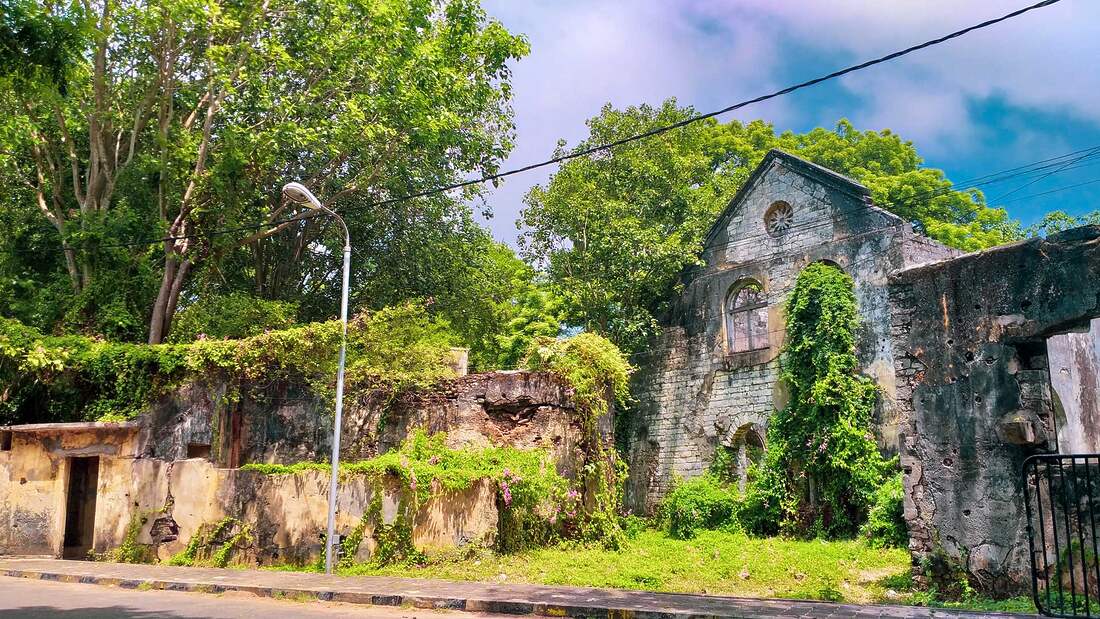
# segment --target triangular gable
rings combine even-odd
[[[731,216],[738,211],[747,196],[771,168],[776,161],[795,172],[811,179],[820,184],[832,187],[862,200],[870,195],[870,190],[856,180],[786,152],[772,148],[766,155],[709,230],[705,238],[703,248],[708,247],[717,233],[726,227]]]

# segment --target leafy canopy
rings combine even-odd
[[[941,171],[923,167],[914,146],[891,132],[859,131],[842,119],[833,130],[818,128],[803,134],[777,132],[763,121],[719,123],[709,119],[648,139],[566,162],[545,186],[536,186],[527,194],[520,222],[526,227],[520,242],[525,258],[544,269],[563,298],[567,321],[606,335],[630,352],[639,350],[656,328],[656,316],[667,309],[681,271],[698,260],[703,236],[769,149],[780,148],[857,179],[869,187],[876,202],[914,223],[923,233],[957,248],[978,249],[1018,238],[1018,226],[1001,210],[988,208],[979,191],[954,191]],[[694,110],[669,99],[659,106],[644,105],[620,110],[605,105],[600,114],[588,121],[589,135],[577,149],[611,141],[694,116]],[[569,152],[562,142],[557,154]]]
[[[302,321],[329,318],[338,305],[340,237],[329,219],[298,219],[302,211],[282,198],[280,188],[287,180],[302,180],[331,207],[345,214],[355,241],[355,307],[379,307],[435,294],[460,328],[459,301],[441,282],[473,287],[468,266],[490,251],[486,233],[473,223],[470,203],[482,189],[389,205],[378,202],[495,170],[511,148],[513,134],[509,62],[527,54],[527,42],[487,17],[477,0],[177,0],[158,2],[127,0],[45,3],[5,0],[0,36],[0,196],[7,233],[0,241],[0,310],[48,331],[77,330],[123,340],[165,341],[178,308],[209,294],[247,294],[270,300],[298,302]],[[119,244],[165,234],[188,237],[156,246]],[[266,223],[258,229],[211,236],[202,233]]]

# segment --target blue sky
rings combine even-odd
[[[532,54],[513,65],[517,143],[505,169],[548,158],[560,137],[572,145],[586,136],[584,121],[609,102],[618,107],[660,102],[671,95],[702,112],[715,109],[870,58],[875,57],[1020,8],[1032,0],[918,0],[805,2],[788,0],[484,0],[488,14],[530,39]],[[1100,1],[1065,0],[1057,4],[934,48],[719,118],[765,119],[781,130],[803,131],[848,117],[859,129],[891,129],[915,143],[927,166],[943,169],[952,180],[961,181],[1100,144]],[[1081,215],[1100,206],[1100,160],[1092,162],[1011,193],[1002,206],[1027,225],[1054,208]],[[523,196],[532,185],[546,183],[552,168],[508,178],[487,200],[494,214],[488,224],[497,238],[512,244]],[[1027,181],[1018,180],[985,188],[990,204]],[[1092,182],[1076,188],[1028,197],[1073,185]]]

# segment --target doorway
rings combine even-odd
[[[93,545],[99,463],[99,457],[74,457],[69,459],[69,474],[66,504],[66,514],[63,547],[63,558],[86,559]]]

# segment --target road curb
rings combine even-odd
[[[0,575],[25,579],[108,586],[130,589],[152,589],[204,593],[245,592],[268,598],[311,598],[316,600],[375,606],[399,607],[404,606],[425,609],[449,610],[498,614],[595,619],[740,619],[748,617],[742,614],[707,614],[653,611],[608,607],[443,597],[363,593],[310,588],[267,587],[226,583],[212,584],[153,578],[140,580],[72,574],[36,570],[2,569]]]

